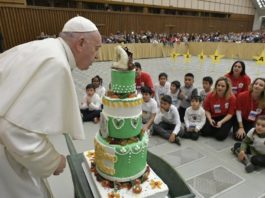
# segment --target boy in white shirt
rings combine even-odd
[[[168,75],[165,73],[160,73],[159,76],[159,82],[155,84],[154,88],[155,90],[155,99],[159,107],[160,103],[160,98],[165,95],[168,94],[168,93],[170,89],[170,83],[166,80],[168,79]]]
[[[93,85],[92,84],[88,84],[86,87],[86,94],[83,99],[83,103],[82,101],[80,110],[82,115],[83,122],[89,121],[93,121],[94,123],[98,123],[100,119],[101,105],[101,101],[100,97],[96,92],[95,94],[95,89]]]
[[[201,106],[201,97],[196,95],[191,97],[191,106],[186,109],[184,119],[185,124],[185,128],[182,138],[186,138],[194,140],[196,140],[199,138],[199,134],[206,121],[205,111]]]
[[[178,99],[180,92],[180,88],[181,84],[180,82],[176,80],[176,81],[171,82],[170,91],[169,89],[168,95],[171,96],[172,100],[172,105],[173,105],[177,108],[179,108],[180,102],[179,97]]]
[[[141,92],[143,96],[143,101],[144,101],[142,105],[142,121],[144,125],[143,128],[144,131],[148,131],[151,127],[154,121],[157,111],[157,103],[152,97],[151,99],[152,92],[151,88],[145,86],[141,88]]]
[[[157,115],[156,115],[152,129],[152,135],[159,135],[164,138],[168,140],[172,143],[176,143],[176,144],[180,145],[180,141],[177,136],[179,133],[183,133],[181,131],[181,124],[179,114],[177,108],[173,105],[172,104],[172,100],[170,96],[166,95],[161,98],[160,107],[160,111],[158,111]]]

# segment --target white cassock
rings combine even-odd
[[[0,198],[37,198],[50,197],[51,195],[46,185],[46,178],[54,172],[58,166],[60,161],[60,156],[46,136],[52,134],[70,133],[74,139],[84,139],[84,133],[74,84],[71,73],[71,67],[76,67],[75,60],[71,51],[67,44],[60,38],[56,39],[47,39],[39,41],[35,41],[14,47],[0,55]]]

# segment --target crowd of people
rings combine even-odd
[[[246,162],[246,171],[253,172],[255,168],[265,166],[265,79],[263,78],[257,78],[252,81],[245,71],[246,67],[244,61],[235,61],[232,66],[230,71],[217,79],[214,84],[212,77],[206,75],[202,80],[203,90],[198,90],[194,85],[194,73],[188,73],[184,75],[183,86],[179,80],[168,82],[168,75],[163,72],[158,75],[158,82],[154,84],[150,74],[143,71],[140,62],[134,62],[136,75],[135,80],[137,91],[143,95],[142,114],[143,129],[152,135],[158,135],[172,143],[176,143],[181,146],[181,138],[186,138],[196,140],[201,136],[208,137],[213,137],[219,141],[223,141],[232,133],[235,140],[243,143],[236,143],[232,150],[237,155],[241,161]],[[100,116],[98,112],[100,108],[104,108],[101,104],[102,90],[106,91],[102,86],[102,79],[96,75],[88,86],[94,86],[93,95],[89,89],[85,89],[87,93],[84,101],[88,101],[86,105],[89,112],[85,117],[95,116],[89,120],[97,123]],[[98,99],[92,104],[96,94]],[[248,153],[253,155],[248,161]],[[81,108],[81,112],[85,111]],[[84,117],[83,121],[87,121]]]
[[[244,32],[236,33],[233,32],[225,33],[216,32],[208,33],[156,33],[148,31],[144,32],[144,31],[138,33],[132,32],[128,33],[119,31],[115,34],[111,34],[110,36],[103,36],[103,43],[155,43],[153,44],[162,43],[165,45],[171,45],[175,43],[184,42],[184,43],[191,42],[224,42],[247,43],[265,43],[265,31],[248,32]]]

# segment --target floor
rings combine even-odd
[[[150,138],[149,146],[149,150],[159,155],[170,163],[180,174],[190,187],[197,197],[216,197],[225,198],[229,197],[254,198],[265,198],[265,169],[256,171],[252,173],[246,173],[243,166],[230,151],[230,149],[234,142],[230,136],[223,142],[218,142],[213,139],[200,137],[198,141],[186,140],[182,140],[182,145],[171,144],[165,140],[155,136]],[[185,73],[192,72],[195,76],[195,85],[200,91],[202,88],[202,78],[207,75],[213,76],[214,80],[228,72],[235,60],[231,59],[221,59],[220,64],[213,64],[209,58],[204,63],[200,63],[197,57],[192,57],[191,63],[184,63],[183,57],[180,57],[175,61],[169,58],[146,59],[136,60],[141,63],[143,70],[148,72],[152,75],[154,83],[158,81],[158,74],[161,72],[167,72],[169,81],[178,80],[182,83]],[[110,81],[110,69],[112,62],[99,62],[94,64],[89,70],[85,71],[73,70],[73,75],[76,86],[76,90],[80,101],[84,93],[84,88],[91,80],[95,75],[100,75],[103,79],[103,85],[107,88]],[[56,198],[69,198],[73,197],[73,187],[69,167],[67,167],[64,174],[56,177],[52,175],[49,180],[53,193]],[[100,125],[91,123],[84,123],[86,136],[86,140],[82,141],[73,141],[78,152],[82,152],[93,148],[93,137],[98,131]],[[265,65],[258,65],[253,61],[245,61],[247,74],[253,79],[260,76],[264,77],[265,69]],[[68,154],[67,147],[63,136],[54,136],[50,138],[58,150],[64,154]]]

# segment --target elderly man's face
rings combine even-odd
[[[85,37],[82,42],[80,42],[79,50],[78,51],[78,55],[74,58],[76,58],[76,62],[77,66],[80,70],[84,70],[88,69],[90,65],[94,62],[94,60],[98,58],[98,51],[102,44],[101,41],[101,37],[99,33],[100,32],[93,32],[88,34],[90,35],[86,37]]]

